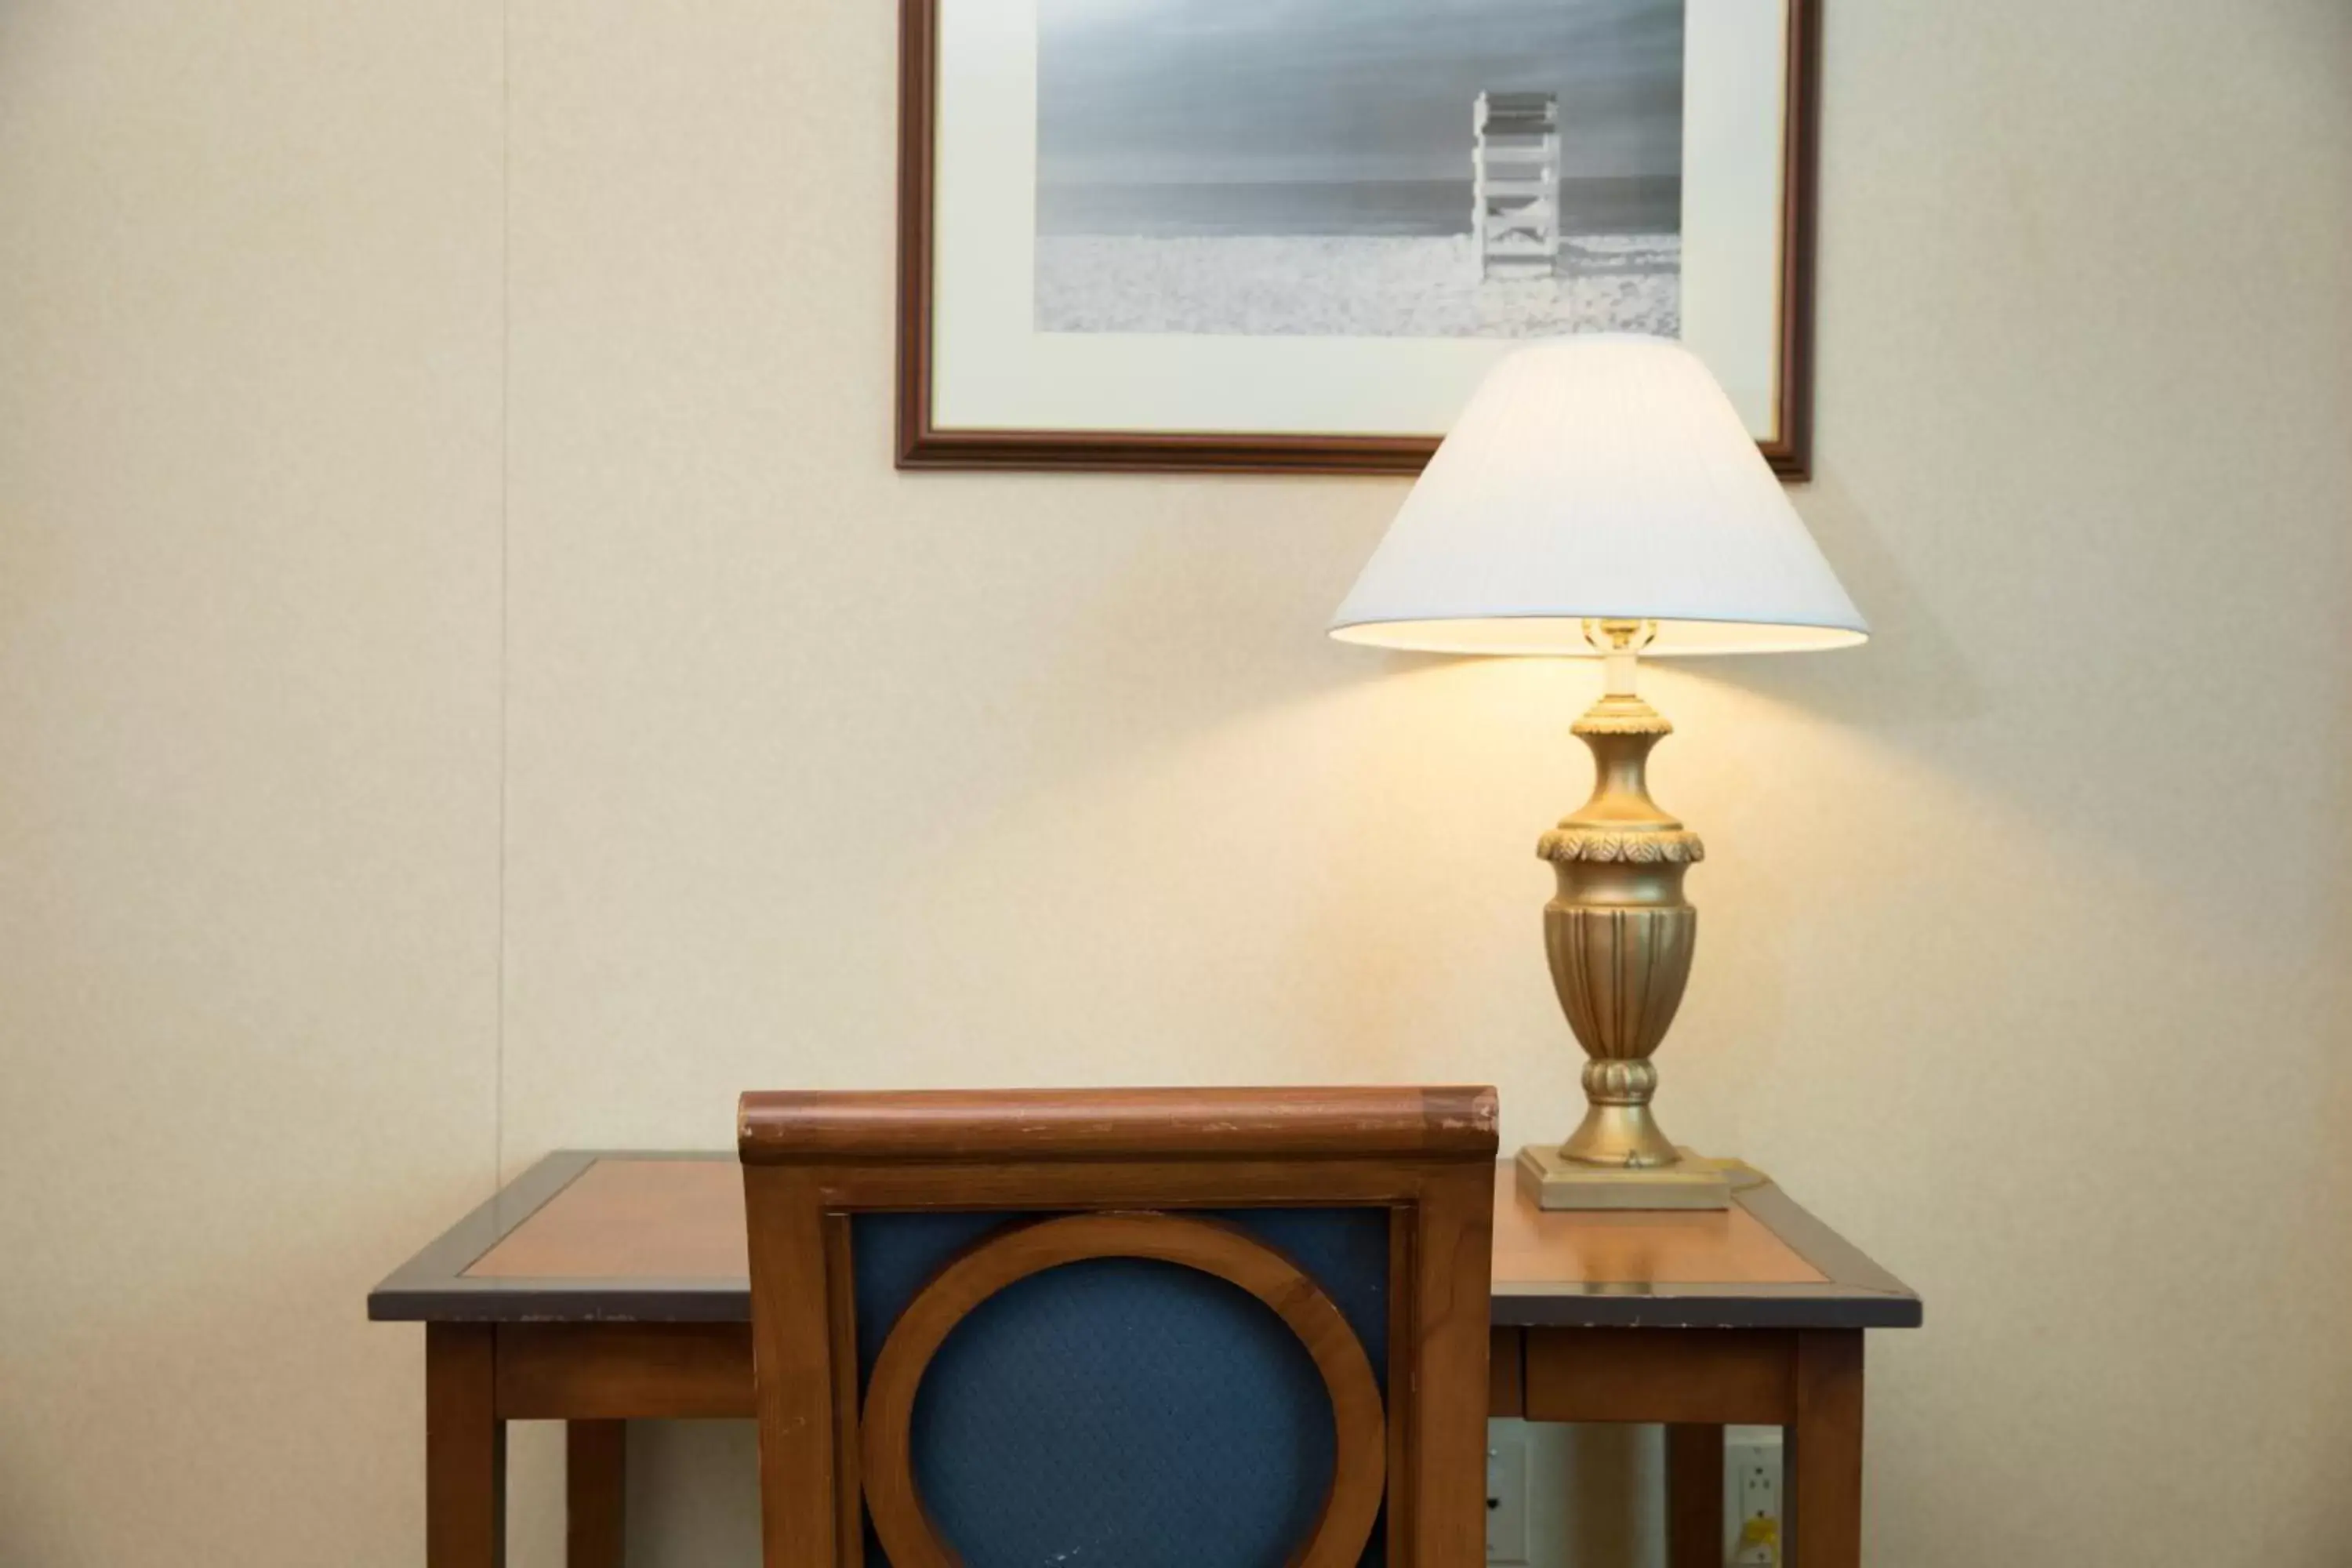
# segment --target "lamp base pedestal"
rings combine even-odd
[[[1738,1160],[1701,1158],[1684,1149],[1675,1164],[1644,1168],[1601,1167],[1566,1159],[1557,1147],[1532,1145],[1522,1148],[1516,1162],[1519,1189],[1545,1211],[1719,1210],[1729,1208],[1732,1192],[1763,1182],[1761,1174]]]

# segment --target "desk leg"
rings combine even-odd
[[[1666,1426],[1667,1501],[1667,1568],[1720,1568],[1725,1554],[1723,1503],[1726,1458],[1722,1426],[1676,1424]]]
[[[1864,1408],[1864,1348],[1861,1330],[1800,1332],[1796,1363],[1796,1422],[1786,1434],[1785,1522],[1790,1533],[1787,1561],[1792,1568],[1860,1568],[1861,1544]]]
[[[426,1328],[427,1568],[504,1568],[505,1430],[495,1411],[495,1343],[493,1328],[488,1324],[429,1323]]]
[[[567,1568],[623,1568],[625,1551],[625,1447],[627,1425],[624,1420],[574,1420],[567,1422],[566,1493],[567,1499]]]

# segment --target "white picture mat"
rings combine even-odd
[[[933,286],[932,425],[940,429],[1428,436],[1444,431],[1492,362],[1516,346],[1516,340],[1040,332],[1034,330],[1037,0],[940,0]],[[1681,275],[1683,341],[1707,362],[1759,440],[1776,435],[1787,32],[1786,0],[1686,0]]]

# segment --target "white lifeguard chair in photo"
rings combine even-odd
[[[1559,245],[1559,126],[1558,95],[1529,92],[1481,92],[1475,102],[1474,169],[1475,227],[1482,275],[1488,279],[1550,278],[1556,275]]]

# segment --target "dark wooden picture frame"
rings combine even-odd
[[[1108,470],[1174,472],[1417,474],[1436,448],[1438,437],[941,428],[932,417],[937,102],[941,0],[901,0],[896,461],[900,469]],[[1776,436],[1759,446],[1775,472],[1789,480],[1809,478],[1812,431],[1811,393],[1822,0],[1788,0],[1786,112],[1781,190],[1782,261],[1780,294]]]

